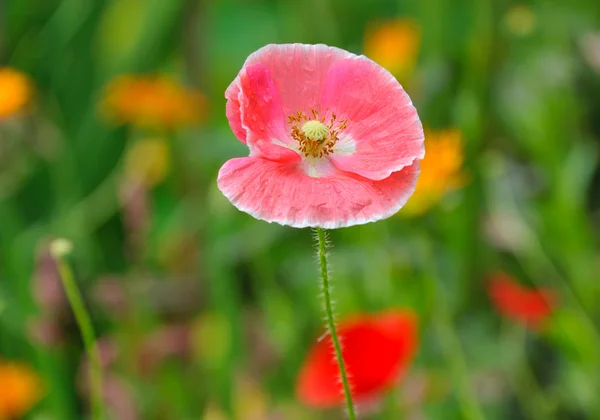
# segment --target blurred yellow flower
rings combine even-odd
[[[262,420],[268,418],[268,412],[269,402],[267,396],[256,382],[248,377],[239,375],[235,382],[233,392],[233,409],[235,413],[234,419],[255,420]],[[204,414],[204,420],[223,420],[229,417],[216,405],[209,403]]]
[[[0,361],[0,419],[10,419],[20,417],[30,410],[33,406],[42,397],[42,382],[38,375],[26,365],[20,363]]]
[[[129,123],[143,128],[175,128],[202,120],[205,115],[207,105],[205,97],[198,92],[188,90],[173,80],[163,76],[143,76],[125,75],[116,78],[105,87],[104,97],[101,102],[101,109],[104,114],[114,121],[121,124]]]
[[[175,275],[179,274],[184,275],[186,273],[193,272],[197,262],[198,245],[193,236],[187,231],[182,231],[182,229],[172,229],[165,233],[160,239],[156,253],[157,260],[165,270]]]
[[[364,54],[375,61],[396,76],[406,75],[413,67],[416,61],[420,47],[421,33],[419,26],[413,21],[408,19],[397,19],[395,20],[372,24],[367,27],[364,43]]]
[[[227,414],[215,404],[213,403],[209,403],[205,409],[203,416],[203,420],[227,420],[228,418]]]
[[[169,172],[170,168],[170,155],[169,148],[165,140],[161,138],[146,138],[135,143],[127,152],[125,159],[125,176],[127,180],[139,183],[149,188],[159,184],[165,179]]]
[[[425,145],[426,153],[425,157],[421,162],[421,170],[414,193],[407,203],[402,212],[406,215],[422,214],[443,197],[445,193],[463,185],[466,177],[462,171],[463,156],[462,149],[463,141],[461,132],[457,129],[449,129],[438,131],[425,131]]]
[[[0,67],[0,119],[11,116],[23,110],[29,101],[32,95],[32,85],[30,80],[26,75],[8,67]]]
[[[521,4],[512,6],[507,12],[504,18],[504,22],[509,31],[515,35],[520,36],[526,36],[532,33],[535,28],[536,18],[533,12],[528,6]]]
[[[230,322],[218,312],[201,314],[194,322],[192,333],[193,347],[193,352],[199,361],[206,366],[219,366],[225,362],[225,358],[232,345],[232,335]]]

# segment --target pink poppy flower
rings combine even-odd
[[[423,131],[417,112],[405,91],[389,72],[364,56],[358,56],[337,48],[320,45],[287,44],[266,46],[249,56],[240,72],[225,93],[227,100],[226,113],[233,132],[250,150],[250,156],[228,160],[219,171],[218,186],[225,196],[239,209],[259,219],[295,227],[337,228],[371,222],[391,216],[404,205],[414,190],[419,170],[419,159],[424,158]]]

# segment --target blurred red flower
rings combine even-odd
[[[491,300],[499,313],[507,317],[522,323],[530,327],[536,328],[540,327],[544,320],[548,318],[556,304],[557,298],[553,290],[545,288],[536,289],[526,287],[520,284],[510,276],[504,273],[496,273],[490,277],[488,288],[488,293]]]
[[[349,377],[353,399],[357,402],[365,402],[377,396],[390,387],[404,374],[415,352],[418,340],[416,315],[408,311],[390,310],[373,315],[359,315],[339,322],[338,331],[341,342],[343,355]],[[344,398],[338,368],[333,351],[331,338],[328,334],[324,339],[317,342],[309,352],[297,378],[296,391],[298,397],[303,403],[316,408],[326,408],[336,406],[344,402]]]

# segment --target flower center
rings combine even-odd
[[[321,142],[325,141],[329,134],[329,130],[327,126],[323,123],[318,120],[310,120],[303,124],[301,130],[306,138],[314,141]]]
[[[288,117],[288,120],[291,125],[291,136],[298,142],[300,151],[306,157],[312,156],[319,157],[333,153],[333,148],[338,139],[338,134],[341,130],[345,129],[347,120],[344,120],[336,126],[336,114],[332,112],[329,125],[325,125],[325,118],[320,118],[318,110],[311,109],[313,119],[309,119],[304,112],[299,111],[295,114]]]

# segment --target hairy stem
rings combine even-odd
[[[316,228],[318,247],[318,254],[320,267],[322,292],[324,307],[326,315],[327,327],[331,336],[339,369],[346,403],[348,416],[350,420],[355,420],[356,416],[353,403],[347,374],[341,348],[340,341],[338,336],[333,313],[327,258],[327,247],[325,230],[321,228]]]

